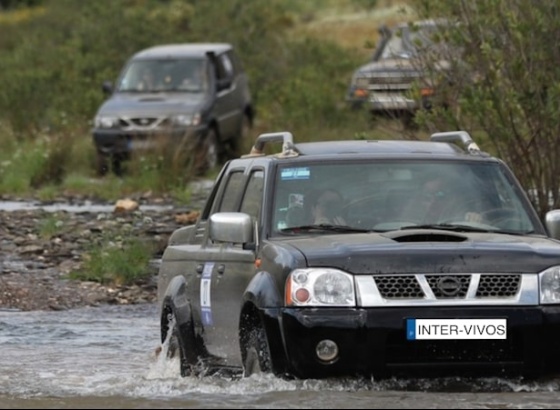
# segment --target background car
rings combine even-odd
[[[253,123],[254,111],[247,78],[237,54],[230,44],[220,43],[162,45],[143,50],[132,56],[123,69],[114,88],[109,82],[104,85],[104,90],[111,95],[100,107],[95,117],[92,133],[97,152],[97,169],[100,174],[106,173],[110,162],[116,174],[122,173],[121,161],[128,159],[132,153],[144,150],[152,150],[159,146],[174,152],[186,152],[198,173],[202,173],[226,159],[237,155],[244,136]]]
[[[393,116],[399,116],[409,120],[417,109],[422,108],[430,109],[437,86],[427,74],[426,60],[422,60],[426,53],[437,53],[439,48],[445,47],[443,43],[436,40],[438,31],[448,23],[438,20],[424,20],[410,23],[403,23],[391,29],[385,26],[379,30],[380,40],[372,56],[371,61],[357,69],[353,75],[347,91],[346,100],[352,108],[365,108],[375,114],[387,114]],[[419,99],[412,91],[416,85],[419,89]],[[441,61],[439,65],[443,70],[448,65],[445,61]]]

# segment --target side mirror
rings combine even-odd
[[[104,81],[102,85],[102,91],[107,95],[111,94],[113,91],[113,83],[110,81]]]
[[[254,234],[252,217],[247,214],[238,212],[222,212],[211,215],[209,221],[209,237],[212,241],[219,242],[239,244],[245,244],[254,241]]]
[[[553,210],[546,213],[545,218],[545,224],[549,234],[553,238],[560,239],[560,210]]]

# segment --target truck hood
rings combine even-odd
[[[335,267],[355,274],[396,273],[538,273],[549,267],[560,264],[560,242],[553,239],[543,237],[480,233],[453,233],[431,230],[391,231],[383,234],[348,234],[316,236],[289,240],[289,244],[300,251],[306,259],[309,267]]]
[[[155,116],[193,113],[199,109],[204,100],[204,94],[198,93],[177,93],[116,93],[110,99],[106,100],[100,108],[97,115],[120,116]]]

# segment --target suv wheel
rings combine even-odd
[[[99,152],[97,153],[96,162],[96,171],[98,176],[104,176],[108,173],[109,169],[109,158],[105,155]]]

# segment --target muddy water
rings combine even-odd
[[[359,379],[288,381],[268,376],[254,376],[247,379],[227,377],[183,378],[178,377],[178,362],[153,354],[159,345],[157,309],[154,305],[139,305],[80,309],[61,312],[24,312],[0,311],[0,408],[360,408],[557,408],[560,402],[560,379],[535,382],[525,382],[521,380],[489,379],[467,380],[460,379],[428,380],[392,380],[380,381]]]

